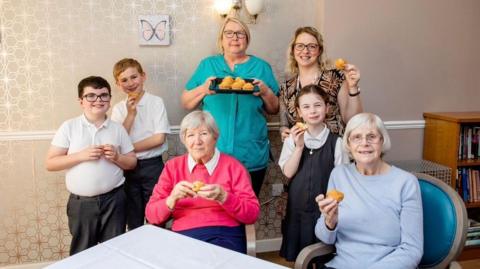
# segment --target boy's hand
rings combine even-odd
[[[103,146],[99,145],[94,145],[89,147],[88,147],[78,153],[79,158],[81,161],[85,161],[98,160],[103,154],[104,153]]]
[[[133,96],[129,96],[126,102],[127,113],[129,114],[136,115],[136,110],[137,100],[138,98]]]
[[[119,155],[117,150],[116,147],[110,144],[105,144],[103,147],[103,153],[106,159],[111,161],[113,162],[118,160]]]

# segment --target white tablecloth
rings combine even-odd
[[[146,225],[141,227],[72,256],[51,265],[45,268],[52,269],[69,269],[80,268],[119,269],[123,268],[134,269],[138,268],[173,269],[238,269],[242,268],[255,269],[285,269],[285,267],[262,260],[194,239],[182,235],[177,233],[150,225]]]

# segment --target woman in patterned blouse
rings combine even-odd
[[[318,84],[329,96],[328,104],[329,108],[325,119],[329,129],[336,134],[343,135],[345,124],[351,117],[363,111],[360,96],[360,90],[358,84],[360,77],[360,73],[357,67],[351,64],[346,64],[344,70],[339,70],[327,67],[324,57],[323,39],[320,33],[313,27],[302,27],[297,29],[288,49],[288,59],[287,68],[291,76],[281,85],[280,94],[280,119],[281,125],[280,129],[282,140],[289,136],[291,127],[298,121],[295,105],[295,100],[298,93],[301,88],[309,84]]]

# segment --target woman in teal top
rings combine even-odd
[[[220,135],[217,146],[221,151],[235,157],[245,165],[250,174],[254,191],[258,196],[262,185],[269,159],[269,145],[267,124],[265,116],[265,112],[269,114],[276,114],[279,108],[278,97],[279,88],[270,65],[265,61],[255,56],[246,54],[246,50],[250,41],[250,33],[246,24],[235,18],[227,18],[220,30],[217,44],[223,53],[205,58],[200,63],[195,72],[187,83],[186,88],[182,95],[182,105],[189,110],[194,109],[201,104],[203,110],[208,111],[212,114],[220,129]],[[211,82],[217,77],[225,77],[227,76],[254,79],[254,83],[260,90],[252,94],[217,94],[209,89]]]

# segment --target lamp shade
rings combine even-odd
[[[251,15],[256,15],[262,11],[264,4],[264,0],[245,0],[245,5],[248,11]]]
[[[220,15],[224,15],[228,14],[230,10],[232,5],[232,1],[230,0],[215,0],[215,4],[214,5],[215,9]]]

